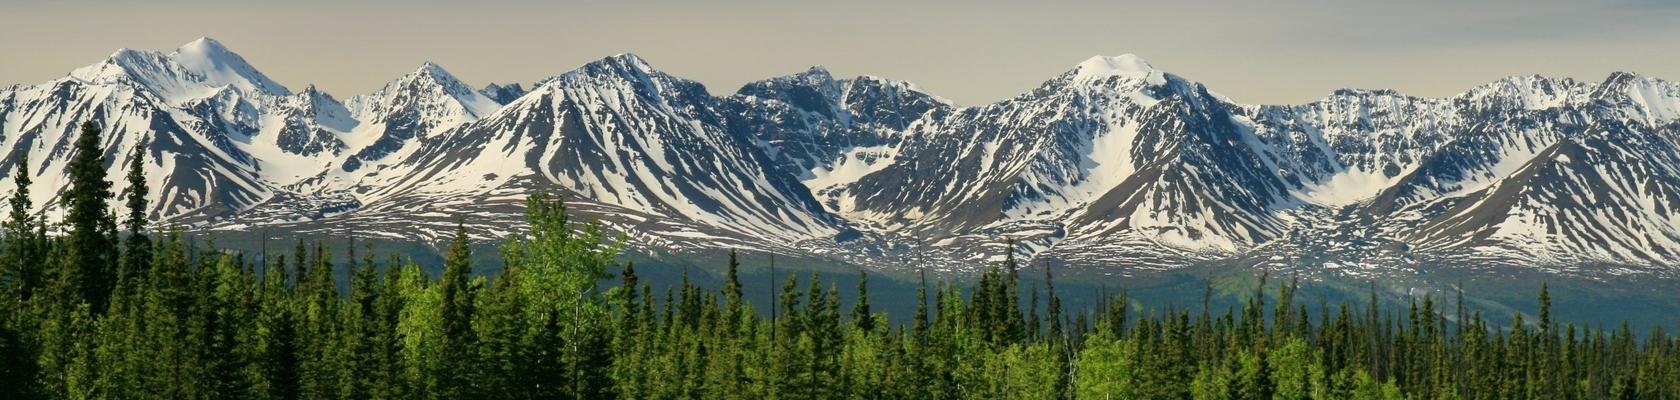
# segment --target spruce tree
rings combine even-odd
[[[635,270],[634,262],[628,262],[621,272],[621,283],[619,287],[619,296],[618,307],[620,314],[620,334],[632,334],[639,330],[636,306],[640,305],[640,295],[639,278]]]
[[[639,347],[648,344],[641,342],[643,326],[639,308],[642,303],[640,283],[633,262],[628,262],[620,274],[621,282],[617,289],[616,307],[618,314],[616,333],[613,338],[612,349],[618,355],[613,366],[613,377],[618,384],[620,393],[629,397],[636,397],[644,388],[643,373],[644,359],[639,356],[643,353]]]
[[[309,272],[304,282],[298,284],[299,303],[300,347],[300,395],[307,398],[320,398],[335,395],[342,387],[344,378],[337,369],[345,361],[338,345],[343,331],[340,313],[343,308],[336,285],[332,277],[334,268],[330,251],[317,240],[306,264]]]
[[[1109,331],[1117,337],[1124,337],[1126,333],[1126,325],[1128,321],[1128,309],[1129,305],[1126,291],[1122,288],[1115,297],[1108,309],[1108,315],[1106,319]],[[1204,314],[1207,312],[1204,306]]]
[[[302,238],[298,239],[294,250],[292,267],[290,275],[293,277],[296,291],[301,293],[307,289],[313,280],[310,271],[310,266],[307,260],[309,255],[306,243]],[[284,263],[284,257],[280,260]]]
[[[379,291],[380,281],[370,250],[359,262],[354,255],[356,246],[352,237],[349,246],[349,256],[347,260],[347,269],[352,275],[349,280],[349,296],[346,311],[343,315],[346,332],[343,346],[347,355],[347,363],[344,367],[349,375],[344,381],[345,387],[340,391],[346,398],[370,398],[382,383],[378,373],[382,367],[379,355],[383,345],[380,311],[378,307],[381,295]]]
[[[37,362],[30,348],[32,344],[16,325],[20,318],[19,314],[22,302],[6,296],[0,296],[0,398],[11,399],[33,399],[39,396],[37,385]]]
[[[1551,308],[1551,298],[1549,291],[1548,284],[1543,281],[1539,293],[1539,328],[1543,334],[1548,334],[1552,332],[1552,322],[1550,310]]]
[[[445,258],[445,267],[439,286],[441,297],[439,307],[441,330],[440,355],[442,359],[437,368],[435,381],[438,385],[432,392],[441,398],[465,398],[474,395],[469,390],[472,380],[473,363],[469,359],[475,348],[475,339],[472,324],[474,309],[474,294],[469,281],[471,273],[469,240],[463,224],[458,224],[454,237]]]
[[[4,273],[10,276],[13,293],[20,301],[29,300],[35,291],[44,284],[44,235],[38,235],[40,222],[33,215],[33,204],[30,197],[31,176],[30,178],[28,151],[20,152],[18,161],[14,168],[13,181],[15,189],[8,201],[10,208],[4,227],[4,257],[0,262],[4,263]]]
[[[110,293],[116,280],[115,220],[109,211],[108,203],[112,197],[111,184],[106,178],[105,161],[100,128],[91,122],[85,122],[75,144],[74,153],[67,167],[71,182],[63,197],[68,209],[65,222],[69,227],[65,260],[66,266],[62,279],[80,295],[80,300],[88,302],[95,314],[103,313],[108,303]]]
[[[723,291],[725,299],[724,322],[724,335],[732,338],[741,328],[745,308],[742,289],[738,274],[739,265],[736,251],[732,249],[729,253]]]
[[[928,304],[927,299],[927,283],[925,274],[925,270],[920,272],[919,284],[916,292],[917,304],[913,317],[912,336],[919,345],[925,343],[930,325]]]
[[[875,319],[871,312],[868,291],[868,273],[860,268],[859,273],[859,282],[857,288],[858,294],[853,306],[851,317],[856,328],[867,334],[873,331],[875,327]]]
[[[123,266],[125,274],[138,277],[144,268],[149,267],[151,255],[151,242],[145,232],[148,222],[148,213],[149,209],[147,197],[149,192],[144,169],[148,143],[141,141],[133,148],[126,178],[128,183],[126,203],[128,214],[123,224],[128,236],[125,240],[125,252],[123,256]]]
[[[1063,340],[1062,314],[1060,298],[1056,295],[1052,273],[1047,264],[1045,270],[1045,281],[1048,300],[1047,310],[1048,326],[1048,333],[1051,341],[1056,341]]]

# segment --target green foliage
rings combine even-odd
[[[127,182],[126,205],[128,213],[123,223],[128,235],[124,240],[125,247],[122,258],[122,272],[124,276],[139,276],[150,264],[152,243],[146,235],[149,207],[147,198],[149,189],[145,176],[144,168],[148,145],[143,141],[136,145],[131,155],[126,178]]]
[[[110,214],[108,203],[112,197],[111,184],[106,178],[104,149],[99,126],[85,121],[74,145],[74,153],[67,167],[71,185],[61,194],[66,207],[65,223],[69,230],[66,240],[64,264],[55,278],[61,280],[68,291],[62,299],[66,305],[80,301],[88,303],[94,315],[104,313],[116,280],[116,228],[114,216]]]
[[[1075,389],[1078,398],[1136,398],[1136,355],[1130,351],[1134,349],[1123,341],[1117,340],[1109,333],[1098,333],[1090,338],[1089,342],[1080,352],[1077,358],[1076,369],[1079,373],[1076,378]]]
[[[476,289],[469,281],[471,273],[469,242],[464,225],[458,225],[453,241],[446,255],[444,272],[437,287],[440,293],[438,321],[440,325],[437,333],[439,361],[435,369],[429,372],[433,377],[429,383],[431,392],[442,398],[462,398],[475,394],[472,389],[472,382],[465,372],[476,368],[476,336],[471,326],[475,308],[474,301]]]
[[[34,215],[30,191],[31,182],[28,153],[21,152],[13,174],[14,191],[8,200],[9,209],[7,218],[0,230],[4,236],[0,238],[0,268],[0,283],[12,297],[18,300],[29,300],[35,292],[44,286],[45,274],[44,264],[48,243],[43,222]]]
[[[474,276],[467,231],[458,225],[437,278],[410,260],[377,261],[351,244],[341,259],[324,243],[299,242],[291,256],[257,258],[190,243],[178,229],[145,238],[144,223],[128,222],[130,245],[111,258],[89,258],[87,238],[46,236],[23,194],[14,197],[3,237],[7,257],[39,260],[53,279],[31,284],[18,263],[8,261],[0,307],[0,398],[326,399],[331,398],[418,399],[491,398],[527,399],[676,398],[738,399],[897,398],[1125,399],[1680,398],[1680,341],[1659,330],[1639,339],[1628,327],[1610,331],[1559,324],[1551,319],[1551,293],[1542,288],[1537,326],[1526,324],[1520,314],[1508,328],[1457,310],[1453,324],[1429,296],[1402,312],[1352,304],[1321,305],[1315,317],[1296,301],[1293,281],[1268,292],[1264,279],[1241,310],[1160,310],[1138,317],[1124,292],[1099,300],[1097,310],[1064,310],[1047,264],[1042,291],[1035,285],[1023,293],[1013,256],[987,270],[973,287],[922,281],[916,314],[897,327],[871,308],[867,273],[862,272],[849,311],[843,314],[840,288],[817,275],[787,278],[776,292],[774,314],[766,319],[744,301],[737,256],[731,252],[721,289],[706,289],[685,280],[659,297],[630,264],[622,267],[617,284],[603,284],[618,258],[619,240],[608,240],[598,224],[572,222],[559,199],[533,195],[528,206],[529,231],[499,248],[505,269],[497,276]],[[95,297],[86,282],[112,278],[114,287]],[[119,271],[76,264],[96,261],[124,267]],[[98,175],[83,171],[95,195]],[[98,234],[110,218],[86,225]],[[132,166],[130,181],[143,181],[143,172]]]

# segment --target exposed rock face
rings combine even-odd
[[[1234,262],[1270,268],[1304,264],[1398,268],[1454,262],[1620,272],[1671,268],[1680,251],[1680,84],[1623,72],[1597,83],[1532,76],[1506,78],[1449,98],[1416,98],[1385,90],[1340,90],[1314,103],[1279,106],[1239,105],[1188,79],[1160,71],[1135,56],[1093,57],[1026,94],[991,104],[961,108],[905,82],[869,77],[837,78],[821,68],[744,85],[732,95],[714,96],[698,83],[657,71],[634,54],[611,56],[526,87],[492,84],[478,91],[431,62],[371,93],[341,102],[312,87],[293,94],[211,39],[200,39],[169,54],[126,50],[50,83],[0,89],[0,173],[27,167],[38,183],[36,204],[46,204],[64,188],[63,168],[78,124],[90,120],[105,128],[112,173],[118,173],[134,143],[148,141],[154,217],[209,230],[285,229],[344,232],[412,239],[439,236],[461,214],[480,236],[499,236],[515,231],[527,192],[546,191],[566,196],[576,210],[630,236],[634,245],[698,249],[725,246],[864,261],[926,253],[935,265],[1001,258],[1003,237],[1019,239],[1021,256],[1046,256],[1089,266],[1124,259],[1131,267],[1168,268],[1202,262]],[[25,152],[32,165],[16,165]]]

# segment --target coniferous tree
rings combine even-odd
[[[1059,298],[1055,292],[1053,277],[1051,270],[1046,265],[1045,272],[1045,281],[1048,299],[1047,312],[1049,336],[1051,340],[1063,340],[1062,316],[1061,303]]]
[[[624,396],[633,398],[641,396],[646,387],[644,347],[649,344],[642,341],[647,324],[641,307],[643,303],[640,281],[633,262],[629,262],[621,272],[621,280],[618,289],[617,308],[618,316],[616,330],[612,345],[615,353],[613,378],[618,387],[617,391]]]
[[[145,232],[149,222],[148,215],[149,207],[147,198],[149,190],[144,169],[148,143],[142,141],[137,143],[131,154],[126,178],[128,184],[126,202],[128,214],[122,223],[127,231],[123,259],[124,273],[133,276],[139,276],[143,269],[149,268],[151,256],[151,242]]]
[[[0,289],[6,289],[0,296],[0,398],[32,399],[44,394],[39,391],[37,376],[36,347],[28,334],[35,322],[23,310],[43,283],[43,250],[46,245],[46,238],[37,227],[37,223],[32,214],[28,152],[21,150],[14,168],[14,190],[8,201],[10,210],[8,218],[0,229],[0,271]]]
[[[275,264],[263,259],[264,271],[260,290],[252,344],[253,359],[246,374],[252,385],[250,392],[251,398],[283,400],[299,398],[298,382],[300,366],[298,348],[296,318],[292,306],[292,292],[286,272],[284,256],[280,256]]]
[[[1109,311],[1107,320],[1110,332],[1116,337],[1124,337],[1126,334],[1126,328],[1128,320],[1128,312],[1129,304],[1126,291],[1123,288],[1115,297],[1112,304],[1109,307]]]
[[[9,211],[3,233],[4,257],[0,261],[5,268],[2,272],[8,277],[14,295],[21,301],[28,301],[44,283],[44,248],[47,240],[38,227],[43,224],[34,216],[33,204],[30,197],[31,182],[28,152],[19,152],[19,159],[14,168],[13,179],[15,190],[8,199]]]
[[[119,281],[106,313],[97,314],[58,278],[28,303],[6,295],[0,302],[0,396],[7,398],[614,398],[1440,398],[1676,398],[1680,372],[1680,342],[1660,328],[1639,336],[1627,324],[1614,331],[1558,324],[1551,310],[1551,291],[1542,285],[1537,325],[1518,314],[1510,327],[1494,326],[1475,313],[1457,312],[1450,322],[1430,295],[1397,313],[1373,299],[1362,317],[1345,301],[1335,309],[1322,302],[1316,320],[1297,302],[1298,283],[1264,287],[1220,316],[1213,315],[1207,290],[1200,317],[1182,309],[1161,309],[1130,317],[1125,292],[1101,294],[1096,309],[1067,310],[1048,267],[1045,272],[1049,334],[1037,335],[1037,301],[1024,312],[1010,303],[1012,274],[1003,264],[993,265],[974,286],[939,281],[929,304],[924,276],[914,320],[894,329],[869,308],[868,275],[862,271],[849,319],[841,315],[839,289],[813,273],[806,283],[790,277],[777,293],[776,314],[767,320],[730,301],[741,287],[731,273],[718,292],[686,280],[670,288],[662,310],[634,265],[624,265],[619,286],[598,292],[617,251],[593,226],[568,224],[561,203],[543,200],[531,214],[535,232],[503,246],[504,269],[484,289],[473,279],[465,232],[458,226],[441,275],[430,277],[415,263],[394,258],[378,273],[370,253],[344,261],[349,296],[334,287],[335,263],[325,246],[302,246],[295,259],[245,261],[241,253],[190,244],[178,230],[159,235],[147,277]],[[63,266],[66,241],[48,241],[48,265]],[[1014,316],[1031,315],[1023,335],[996,329]],[[286,265],[307,276],[288,281]],[[729,321],[730,310],[742,310],[738,321]]]
[[[997,294],[1000,298],[995,302],[1001,311],[998,315],[1002,320],[1005,328],[1002,339],[1009,342],[1020,341],[1024,336],[1024,319],[1019,306],[1019,272],[1020,266],[1014,258],[1016,243],[1011,239],[1009,245],[1009,254],[1006,260],[1007,277],[1003,277]]]
[[[4,295],[0,300],[0,398],[15,399],[34,399],[40,396],[37,386],[37,362],[29,339],[18,327],[28,325],[21,314],[21,300]]]
[[[732,338],[738,331],[745,315],[742,287],[738,275],[739,266],[736,251],[732,249],[729,253],[727,262],[725,279],[723,291],[725,299],[724,323],[723,327],[726,337]]]
[[[344,376],[337,370],[344,362],[344,355],[337,343],[344,327],[340,325],[342,307],[338,291],[332,277],[334,269],[330,250],[320,242],[316,242],[312,250],[307,253],[308,260],[300,263],[300,271],[307,271],[307,275],[299,275],[304,281],[297,284],[298,331],[300,374],[298,382],[301,398],[322,398],[334,396],[343,386]]]
[[[642,302],[642,290],[640,286],[640,279],[636,272],[634,262],[628,262],[620,274],[621,280],[618,293],[617,306],[619,313],[619,341],[621,346],[629,346],[634,344],[635,335],[642,330],[642,322],[639,308]],[[630,350],[626,348],[622,350]]]
[[[472,373],[475,369],[475,363],[468,356],[474,354],[475,338],[472,328],[472,321],[474,314],[474,291],[469,282],[471,271],[469,241],[464,225],[459,223],[445,258],[445,268],[438,286],[440,291],[439,312],[441,326],[439,352],[442,358],[435,371],[433,394],[441,398],[462,398],[471,396]]]
[[[853,306],[851,318],[856,328],[866,334],[872,332],[875,327],[875,319],[871,311],[870,307],[868,291],[868,273],[860,269],[859,274],[859,282],[857,288],[857,297]]]
[[[65,221],[69,229],[64,260],[66,267],[61,269],[61,278],[77,293],[79,300],[89,303],[95,314],[103,313],[116,280],[115,221],[107,206],[112,197],[111,184],[106,178],[105,159],[100,128],[91,122],[82,124],[74,149],[74,153],[67,167],[71,183],[62,196],[68,208]]]

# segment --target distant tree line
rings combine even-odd
[[[1370,303],[1309,306],[1296,302],[1293,281],[1269,291],[1264,278],[1244,305],[1220,311],[1176,309],[1143,312],[1120,292],[1090,310],[1065,310],[1047,268],[1042,287],[1021,288],[1020,269],[1012,258],[989,268],[972,287],[922,281],[915,313],[896,325],[871,307],[867,274],[862,274],[850,309],[842,310],[839,288],[816,275],[785,279],[768,314],[745,302],[733,252],[720,290],[688,283],[657,289],[639,279],[635,265],[618,266],[618,245],[594,223],[573,223],[559,199],[534,194],[528,202],[529,230],[501,245],[502,273],[475,278],[466,233],[457,228],[438,277],[411,261],[348,248],[342,258],[322,244],[299,242],[288,256],[256,256],[189,244],[178,230],[153,231],[147,224],[142,146],[128,167],[127,215],[112,215],[97,127],[86,125],[75,145],[61,234],[48,234],[47,222],[31,212],[28,174],[19,167],[1,242],[0,399],[362,399],[604,399],[947,399],[1506,399],[1680,398],[1680,342],[1659,328],[1640,341],[1626,324],[1615,330],[1585,329],[1551,320],[1548,290],[1540,289],[1538,320],[1498,326],[1463,308],[1461,293],[1452,313],[1427,296],[1396,312]]]

